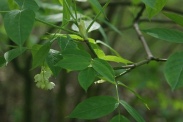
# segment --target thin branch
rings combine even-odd
[[[115,67],[112,69],[117,70],[121,69],[125,69],[127,70],[123,72],[114,78],[116,78],[116,79],[126,74],[132,70],[140,66],[147,64],[152,61],[161,62],[166,62],[167,60],[168,59],[154,58],[150,58],[152,59],[147,59],[133,64],[125,66],[119,67]]]
[[[149,23],[149,22],[153,23],[151,22],[156,23],[169,24],[174,24],[176,23],[170,20],[166,20],[158,19],[150,19],[152,20],[146,19],[139,19],[139,23],[146,23],[144,22]]]

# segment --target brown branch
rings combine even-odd
[[[152,59],[147,59],[133,64],[125,66],[119,67],[115,67],[112,69],[117,70],[121,69],[125,69],[127,70],[123,72],[114,78],[116,78],[116,79],[126,74],[132,70],[140,66],[150,63],[152,61],[161,62],[159,61],[164,62],[168,61],[166,60],[168,59],[154,58],[150,58]]]

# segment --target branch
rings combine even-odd
[[[114,67],[114,70],[122,69],[126,69],[127,70],[123,72],[114,78],[116,78],[116,79],[126,74],[132,70],[136,68],[145,64],[147,64],[152,61],[161,62],[159,61],[164,62],[168,61],[166,60],[168,59],[154,58],[150,58],[152,59],[147,59],[133,64],[125,66],[119,67]]]
[[[96,59],[98,57],[94,50],[90,44],[88,39],[84,39],[84,41],[94,56]]]

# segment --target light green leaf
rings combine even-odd
[[[153,29],[144,30],[142,31],[149,35],[156,38],[164,40],[169,42],[178,43],[183,43],[183,32],[178,31],[176,30],[161,28],[151,28]]]
[[[86,92],[88,88],[94,81],[96,76],[96,72],[93,68],[89,67],[87,69],[83,70],[79,73],[78,78],[80,85]]]
[[[121,115],[117,115],[113,117],[110,121],[111,122],[130,122],[125,116]]]
[[[115,98],[107,96],[95,96],[97,97],[92,97],[78,104],[76,107],[69,116],[70,118],[87,119],[96,119],[106,115],[110,113],[116,109],[118,105],[117,100]]]
[[[45,44],[40,47],[35,53],[33,51],[32,55],[33,53],[33,58],[32,69],[33,69],[41,65],[43,65],[43,64],[45,60],[48,55],[48,53],[50,49],[51,43],[49,42]],[[34,49],[35,48],[31,49],[34,50]]]
[[[129,64],[127,63],[132,63],[132,62],[125,59],[121,57],[111,55],[107,55],[99,58],[107,61],[110,61],[120,63]]]
[[[59,73],[61,69],[60,67],[54,65],[57,63],[59,62],[57,61],[59,61],[63,58],[59,51],[51,49],[50,48],[48,55],[46,59],[46,61],[54,76],[57,76]]]
[[[18,10],[14,10],[9,12],[5,15],[4,20],[4,25],[7,33],[10,38],[14,42],[18,45],[23,45],[26,40],[31,32],[34,22],[34,19],[35,15],[33,11],[31,10],[21,10],[23,11]]]
[[[164,74],[167,81],[170,86],[171,86],[172,90],[174,90],[183,86],[183,52],[180,52],[176,53],[172,55],[168,58],[168,60],[165,65]]]
[[[150,7],[153,8],[154,8],[155,5],[157,0],[141,0],[145,5]]]
[[[25,9],[29,9],[34,11],[35,13],[39,8],[39,6],[37,4],[34,0],[15,0],[16,2],[22,10]]]
[[[69,50],[65,50],[62,54],[63,54],[63,60],[60,61],[55,65],[66,69],[73,70],[82,70],[86,68],[90,65],[91,60],[91,56],[86,52],[81,50],[73,49],[67,49]]]
[[[112,68],[109,64],[109,63],[104,60],[96,58],[94,60],[93,58],[92,65],[92,66],[99,74],[105,78],[105,80],[106,80],[113,83],[115,82],[114,70]]]
[[[20,55],[24,52],[25,52],[26,48],[22,47],[18,47],[20,48],[17,48],[10,50],[4,54],[4,57],[6,61],[6,64],[12,60]]]
[[[120,100],[120,103],[128,112],[137,122],[145,122],[145,121],[137,111],[133,108],[126,102],[122,100]]]
[[[176,23],[182,26],[183,26],[183,16],[175,13],[165,12],[162,13],[165,15]]]
[[[147,6],[147,12],[150,19],[154,16],[159,13],[163,8],[164,7],[167,1],[167,0],[156,0],[156,2],[153,8]],[[153,0],[152,0],[153,1]],[[155,0],[154,1],[155,1]]]

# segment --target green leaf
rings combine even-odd
[[[46,59],[46,61],[54,76],[57,76],[59,73],[61,69],[60,67],[54,65],[57,63],[59,62],[57,61],[59,61],[63,58],[59,51],[51,49],[50,48],[48,55]]]
[[[91,5],[96,13],[97,14],[101,12],[104,14],[103,9],[98,0],[88,0]]]
[[[168,18],[172,20],[176,23],[182,26],[183,26],[183,16],[175,13],[170,12],[172,13],[168,12],[164,12],[162,13],[168,17]]]
[[[107,55],[99,58],[107,61],[110,61],[120,63],[129,64],[127,63],[132,63],[132,62],[125,59],[121,57],[111,55]]]
[[[76,107],[69,116],[71,118],[88,119],[96,119],[106,115],[110,113],[116,109],[118,105],[117,100],[115,98],[107,96],[95,96],[97,97],[92,97],[78,104]]]
[[[17,4],[18,4],[21,9],[29,9],[34,11],[35,13],[39,8],[39,7],[35,1],[33,0],[15,0]]]
[[[167,1],[168,0],[155,0],[157,1],[153,0],[155,1],[155,4],[153,8],[147,6],[147,12],[150,19],[161,11],[165,5]]]
[[[77,45],[74,41],[70,36],[65,37],[61,36],[63,37],[59,37],[58,40],[59,47],[60,47],[62,51],[63,51],[67,49],[76,49],[77,47]]]
[[[0,67],[4,66],[6,62],[5,58],[4,57],[0,57]]]
[[[137,111],[133,108],[126,102],[122,100],[120,100],[120,103],[128,112],[137,122],[145,122],[145,121]]]
[[[169,42],[178,43],[183,43],[183,32],[171,29],[159,28],[155,28],[151,29],[145,30],[142,31],[149,35],[156,38],[164,40]]]
[[[82,70],[86,68],[90,65],[91,59],[90,53],[89,55],[87,52],[81,50],[73,49],[67,49],[69,50],[65,50],[63,53],[63,60],[60,61],[55,65],[66,69],[73,70]]]
[[[153,8],[154,8],[155,4],[156,4],[156,0],[141,0],[145,5],[150,7]]]
[[[6,61],[6,64],[12,60],[20,55],[24,52],[25,52],[26,48],[22,47],[18,47],[20,48],[17,48],[10,50],[4,54],[4,57]]]
[[[81,87],[86,91],[87,91],[88,87],[94,82],[96,75],[96,73],[94,69],[90,67],[86,68],[88,69],[82,70],[79,74],[78,79]]]
[[[174,90],[183,86],[183,52],[180,52],[176,53],[172,55],[168,58],[168,60],[165,65],[164,74],[167,81],[170,86],[171,86],[172,90]]]
[[[41,65],[43,65],[43,64],[45,60],[48,55],[48,53],[50,49],[51,43],[49,42],[43,45],[34,53],[31,54],[33,54],[33,58],[32,69],[33,69]],[[31,49],[34,50],[34,49],[35,48]]]
[[[104,60],[96,58],[94,60],[93,58],[92,65],[92,66],[99,74],[105,78],[105,80],[106,80],[113,83],[115,82],[114,70],[112,68],[109,64],[109,63]]]
[[[70,12],[72,9],[72,0],[64,0],[62,1],[63,5],[63,19],[62,26],[66,26],[70,20],[71,14],[70,16]],[[69,6],[71,8],[68,8]],[[67,6],[68,4],[68,7]]]
[[[110,121],[111,122],[130,122],[125,116],[121,115],[117,115],[113,117]]]
[[[10,38],[14,42],[18,45],[23,45],[26,40],[31,32],[34,22],[34,19],[35,15],[33,11],[31,10],[21,10],[23,11],[18,10],[14,10],[9,12],[5,15],[4,20],[4,25],[7,33]]]
[[[0,9],[0,11],[8,11],[9,10],[8,1],[6,0],[1,0]]]

